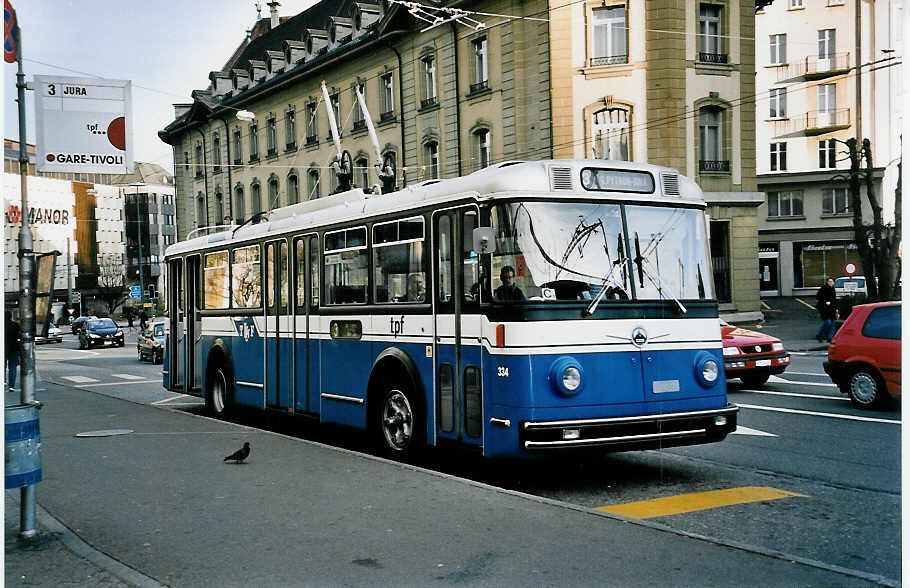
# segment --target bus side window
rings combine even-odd
[[[319,258],[318,237],[314,235],[310,237],[309,245],[310,265],[311,303],[310,309],[313,311],[317,310],[319,306],[319,287],[320,283],[319,276]]]
[[[297,238],[295,241],[295,251],[296,285],[295,302],[298,309],[302,312],[306,302],[305,278],[307,267],[305,252],[305,245],[304,238]]]
[[[438,292],[438,300],[441,302],[449,302],[452,298],[452,287],[453,283],[452,268],[452,239],[451,220],[449,216],[445,215],[439,218],[438,227],[438,268],[439,273]]]
[[[477,211],[468,211],[463,214],[462,233],[463,237],[462,246],[463,296],[463,301],[470,303],[480,303],[480,289],[479,258],[478,253],[473,250],[473,231],[478,225]]]

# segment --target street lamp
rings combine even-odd
[[[143,305],[144,301],[144,280],[142,262],[142,241],[141,230],[142,226],[140,209],[139,194],[139,188],[147,186],[144,182],[130,183],[130,186],[136,188],[134,194],[136,208],[136,212],[138,251],[139,279],[140,279],[140,305]]]

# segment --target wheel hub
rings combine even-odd
[[[395,390],[388,397],[383,407],[382,420],[383,435],[389,447],[396,450],[404,450],[409,444],[412,436],[413,414],[407,398],[401,391]]]
[[[851,381],[851,391],[858,402],[865,404],[869,404],[874,401],[877,391],[877,384],[869,374],[862,372],[854,375]]]

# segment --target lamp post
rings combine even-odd
[[[136,182],[129,185],[136,189],[134,194],[136,209],[137,234],[138,250],[138,259],[140,286],[140,305],[144,304],[144,279],[142,263],[142,224],[140,208],[139,189],[147,185],[143,182]]]

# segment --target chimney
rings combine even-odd
[[[280,23],[280,18],[278,10],[280,3],[276,0],[271,0],[268,4],[270,11],[270,25],[271,29],[276,28]]]

